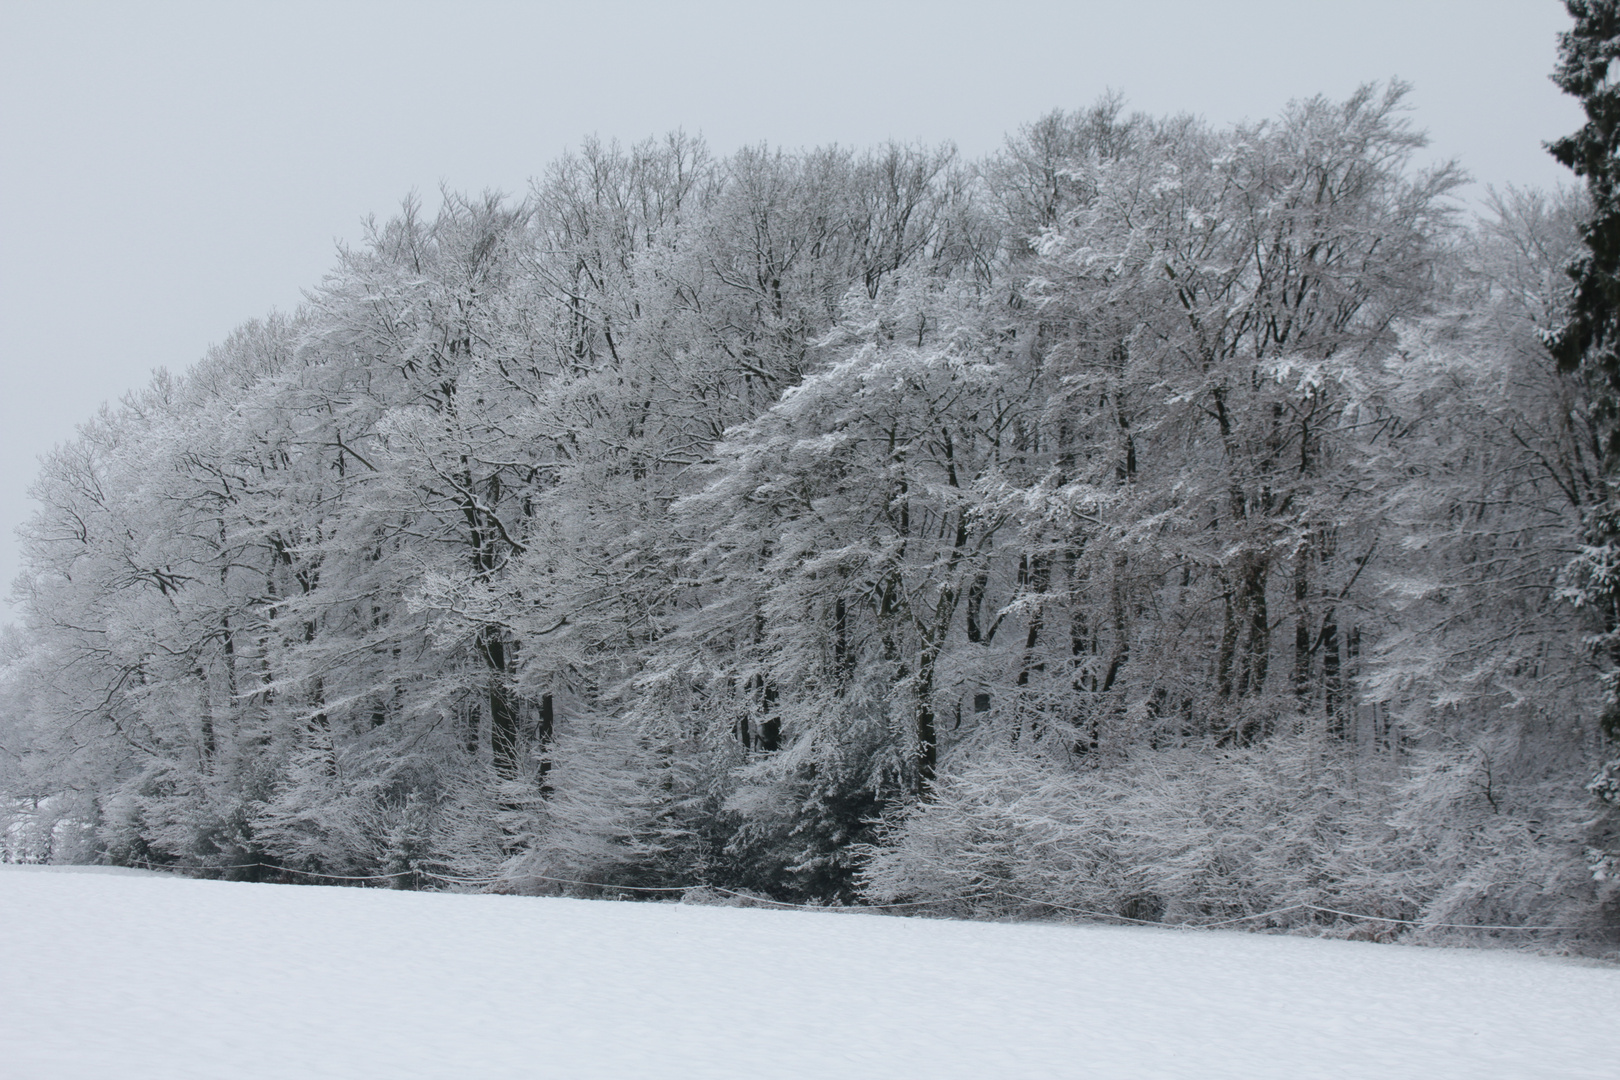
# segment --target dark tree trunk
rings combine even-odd
[[[508,663],[506,643],[495,628],[486,627],[480,634],[480,649],[489,670],[487,697],[490,721],[490,735],[492,756],[497,775],[504,779],[516,779],[518,770],[519,724],[518,712],[512,697],[507,675]]]
[[[1330,607],[1325,615],[1322,629],[1323,677],[1325,696],[1325,710],[1329,732],[1338,737],[1344,737],[1346,729],[1342,700],[1343,686],[1338,630],[1335,610]]]
[[[1311,695],[1312,644],[1311,621],[1309,607],[1309,582],[1310,544],[1301,545],[1295,557],[1293,592],[1295,607],[1295,631],[1293,685],[1301,710],[1305,710]]]
[[[538,770],[540,780],[544,782],[551,768],[550,750],[555,728],[553,694],[547,693],[542,695],[536,737],[541,751]]]

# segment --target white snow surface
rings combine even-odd
[[[855,914],[211,882],[154,875],[64,874],[0,867],[0,1075],[12,1080],[373,1077],[854,1078],[1317,1078],[1605,1078],[1620,1074],[1620,968],[1501,952],[1429,949],[1241,933],[1055,924],[989,924]]]

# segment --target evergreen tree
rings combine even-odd
[[[1559,62],[1552,79],[1565,92],[1580,100],[1588,120],[1578,131],[1548,145],[1550,154],[1586,181],[1591,214],[1580,230],[1583,249],[1571,262],[1567,271],[1574,284],[1566,323],[1547,337],[1547,345],[1562,372],[1582,372],[1591,385],[1596,450],[1610,477],[1620,445],[1620,238],[1620,90],[1608,81],[1610,63],[1620,54],[1620,0],[1565,0],[1576,26],[1559,37]],[[1620,523],[1611,483],[1601,504],[1587,509],[1585,552],[1571,568],[1577,602],[1598,608],[1604,619],[1603,643],[1612,669],[1606,677],[1610,701],[1602,726],[1609,736],[1620,736],[1620,704],[1615,695],[1615,669],[1620,669],[1620,578],[1614,570],[1616,550],[1620,545]]]
[[[1586,250],[1573,261],[1568,271],[1575,284],[1569,320],[1547,343],[1563,371],[1582,369],[1606,383],[1607,452],[1611,457],[1617,448],[1614,395],[1620,388],[1620,191],[1620,89],[1608,81],[1609,64],[1620,54],[1620,0],[1566,0],[1566,7],[1577,22],[1574,28],[1560,35],[1559,62],[1552,79],[1565,92],[1580,99],[1588,121],[1576,132],[1548,145],[1551,155],[1586,180],[1593,212],[1580,233]]]
[[[1578,131],[1548,145],[1551,155],[1586,181],[1591,214],[1579,231],[1584,249],[1571,262],[1567,271],[1574,283],[1567,322],[1546,339],[1561,371],[1583,373],[1591,391],[1595,449],[1602,462],[1602,500],[1586,512],[1585,547],[1567,572],[1577,604],[1595,608],[1603,620],[1603,634],[1597,638],[1598,650],[1608,662],[1603,678],[1607,701],[1600,728],[1611,739],[1620,740],[1620,503],[1612,483],[1620,447],[1620,190],[1620,88],[1609,81],[1610,64],[1620,55],[1620,0],[1565,0],[1576,26],[1560,35],[1559,62],[1552,79],[1565,92],[1580,100],[1588,120]],[[1609,880],[1616,858],[1612,821],[1601,817],[1588,854],[1594,879]],[[1587,791],[1611,806],[1620,805],[1620,758],[1613,758],[1587,786]]]

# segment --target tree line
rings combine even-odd
[[[446,194],[432,215],[415,199],[369,229],[297,311],[245,325],[200,362],[108,407],[43,463],[18,591],[22,623],[6,638],[0,737],[8,857],[220,868],[233,876],[440,874],[530,893],[712,886],[800,903],[885,902],[982,915],[1078,910],[1155,921],[1332,927],[1563,927],[1567,940],[1600,939],[1613,928],[1618,817],[1585,786],[1609,755],[1601,728],[1616,607],[1592,521],[1608,497],[1602,383],[1563,372],[1545,343],[1567,324],[1567,278],[1590,206],[1578,193],[1502,192],[1475,218],[1458,209],[1456,167],[1414,168],[1421,145],[1395,84],[1292,105],[1274,120],[1228,127],[1130,114],[1116,98],[1031,123],[983,162],[942,147],[740,151],[720,159],[682,133],[628,147],[588,140],[516,198]]]

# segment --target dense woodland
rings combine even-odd
[[[1502,191],[1478,217],[1456,197],[1456,168],[1419,169],[1399,84],[1295,104],[1274,120],[1231,128],[1130,114],[1114,99],[1031,123],[986,161],[964,161],[948,147],[744,149],[722,159],[681,133],[629,147],[591,141],[550,167],[523,198],[445,194],[436,213],[412,199],[348,250],[300,310],[246,325],[183,375],[163,375],[94,419],[44,463],[0,688],[0,790],[6,794],[5,858],[218,868],[221,875],[279,880],[295,871],[581,895],[704,886],[800,903],[880,903],[983,916],[1086,912],[1155,921],[1372,933],[1464,934],[1456,926],[1565,928],[1473,934],[1575,947],[1606,940],[1620,921],[1620,810],[1601,721],[1619,656],[1612,549],[1592,540],[1592,516],[1606,503],[1605,413],[1591,379],[1561,373],[1544,342],[1564,323],[1586,196]]]

